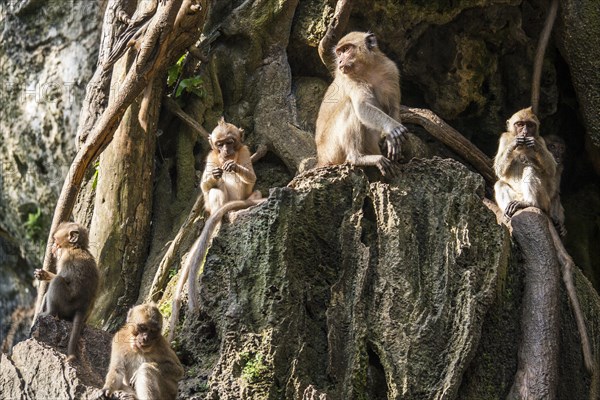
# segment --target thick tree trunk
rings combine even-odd
[[[92,251],[97,259],[104,278],[101,294],[97,300],[92,319],[102,322],[105,328],[114,327],[122,322],[115,319],[126,315],[126,309],[136,302],[139,289],[139,282],[147,252],[151,221],[154,157],[156,142],[156,137],[152,129],[147,134],[140,125],[138,118],[142,95],[129,107],[116,132],[113,140],[100,157],[99,173],[90,236]],[[154,85],[153,96],[148,120],[156,124],[162,89],[162,85]],[[128,72],[123,59],[114,66],[113,86],[123,79]]]
[[[559,297],[560,274],[554,245],[548,227],[548,219],[539,209],[529,208],[512,216],[511,223],[513,236],[521,248],[524,257],[523,264],[525,275],[521,322],[521,335],[518,358],[518,369],[508,399],[555,399],[557,390],[560,334]]]

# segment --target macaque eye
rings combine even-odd
[[[349,46],[341,46],[336,49],[336,53],[339,57],[339,55],[348,51]]]
[[[525,126],[525,122],[521,121],[517,121],[515,124],[515,126],[519,127],[520,128]]]

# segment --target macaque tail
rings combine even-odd
[[[79,310],[75,315],[73,319],[72,329],[68,345],[68,359],[73,360],[77,358],[77,350],[79,339],[80,338],[84,322],[84,314]]]
[[[169,327],[168,341],[171,341],[174,336],[175,327],[179,317],[179,313],[181,306],[183,288],[187,280],[189,281],[188,294],[188,304],[190,312],[195,312],[199,309],[198,299],[199,295],[197,286],[197,282],[199,269],[205,257],[211,242],[214,233],[218,227],[224,215],[231,211],[245,209],[263,202],[267,199],[261,198],[259,192],[255,192],[248,199],[228,202],[222,206],[209,217],[205,224],[202,232],[198,239],[194,242],[187,259],[184,265],[176,287],[172,305],[172,312]]]

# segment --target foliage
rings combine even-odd
[[[43,229],[43,221],[41,209],[38,207],[36,213],[28,213],[27,221],[23,225],[26,231],[26,235],[29,239],[36,240],[40,239],[41,234]]]
[[[269,369],[265,363],[263,354],[259,352],[254,354],[246,351],[240,353],[240,357],[242,364],[244,364],[241,375],[243,379],[250,383],[255,383],[264,380]]]
[[[180,80],[174,97],[180,97],[183,92],[191,93],[201,98],[205,95],[203,78],[199,76],[194,76]],[[175,84],[176,85],[181,75],[187,54],[183,54],[176,63],[176,64],[169,68],[167,78],[167,85],[172,88]]]
[[[97,186],[99,174],[99,160],[95,160],[97,161],[94,164],[94,170],[95,170],[94,174],[92,178],[92,189],[95,190]]]

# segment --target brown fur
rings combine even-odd
[[[142,400],[172,400],[176,398],[179,380],[183,377],[184,371],[179,359],[161,333],[163,318],[155,304],[143,304],[134,307],[129,311],[126,324],[114,336],[112,345],[110,365],[102,392],[106,397],[110,397],[116,391],[122,391],[129,394],[134,398]]]
[[[544,140],[539,134],[539,120],[529,107],[516,112],[507,122],[507,132],[503,133],[500,139],[498,151],[494,161],[494,168],[499,180],[495,183],[495,196],[497,204],[509,219],[517,210],[531,206],[539,208],[549,215],[551,199],[556,191],[556,162],[546,147]],[[518,128],[519,123],[526,127]]]
[[[230,201],[247,199],[252,193],[256,178],[253,168],[248,147],[242,144],[243,138],[243,129],[238,128],[234,125],[226,122],[222,117],[218,124],[209,137],[209,142],[211,146],[211,150],[206,159],[206,166],[202,177],[201,188],[204,196],[206,212],[212,213]]]
[[[252,189],[256,180],[248,147],[242,144],[243,138],[243,130],[232,124],[226,123],[222,117],[217,126],[210,135],[209,140],[212,149],[207,158],[205,170],[203,174],[201,187],[204,195],[205,208],[212,215],[206,222],[202,233],[193,245],[179,277],[173,298],[172,311],[169,332],[170,340],[174,337],[175,326],[178,320],[184,284],[189,281],[189,305],[191,311],[196,311],[199,307],[197,301],[197,281],[200,266],[208,249],[214,233],[220,225],[222,217],[230,211],[247,208],[262,202],[261,193]]]
[[[73,325],[68,347],[69,360],[76,359],[76,349],[83,326],[93,306],[99,285],[99,273],[94,259],[88,249],[88,234],[87,229],[77,223],[67,222],[59,225],[53,236],[54,240],[52,252],[57,259],[57,273],[53,274],[45,270],[38,269],[34,271],[34,276],[39,280],[50,281],[47,292],[43,298],[41,315],[52,315],[61,319],[72,321]]]
[[[327,91],[321,105],[316,124],[316,142],[318,161],[318,166],[333,165],[348,163],[361,166],[376,166],[382,174],[393,173],[391,160],[397,160],[400,156],[400,144],[406,137],[407,130],[399,121],[401,95],[398,69],[395,64],[379,50],[375,36],[369,33],[359,32],[352,32],[341,39],[335,48],[337,64],[334,80]],[[379,143],[383,136],[387,149],[387,158],[382,155]]]

